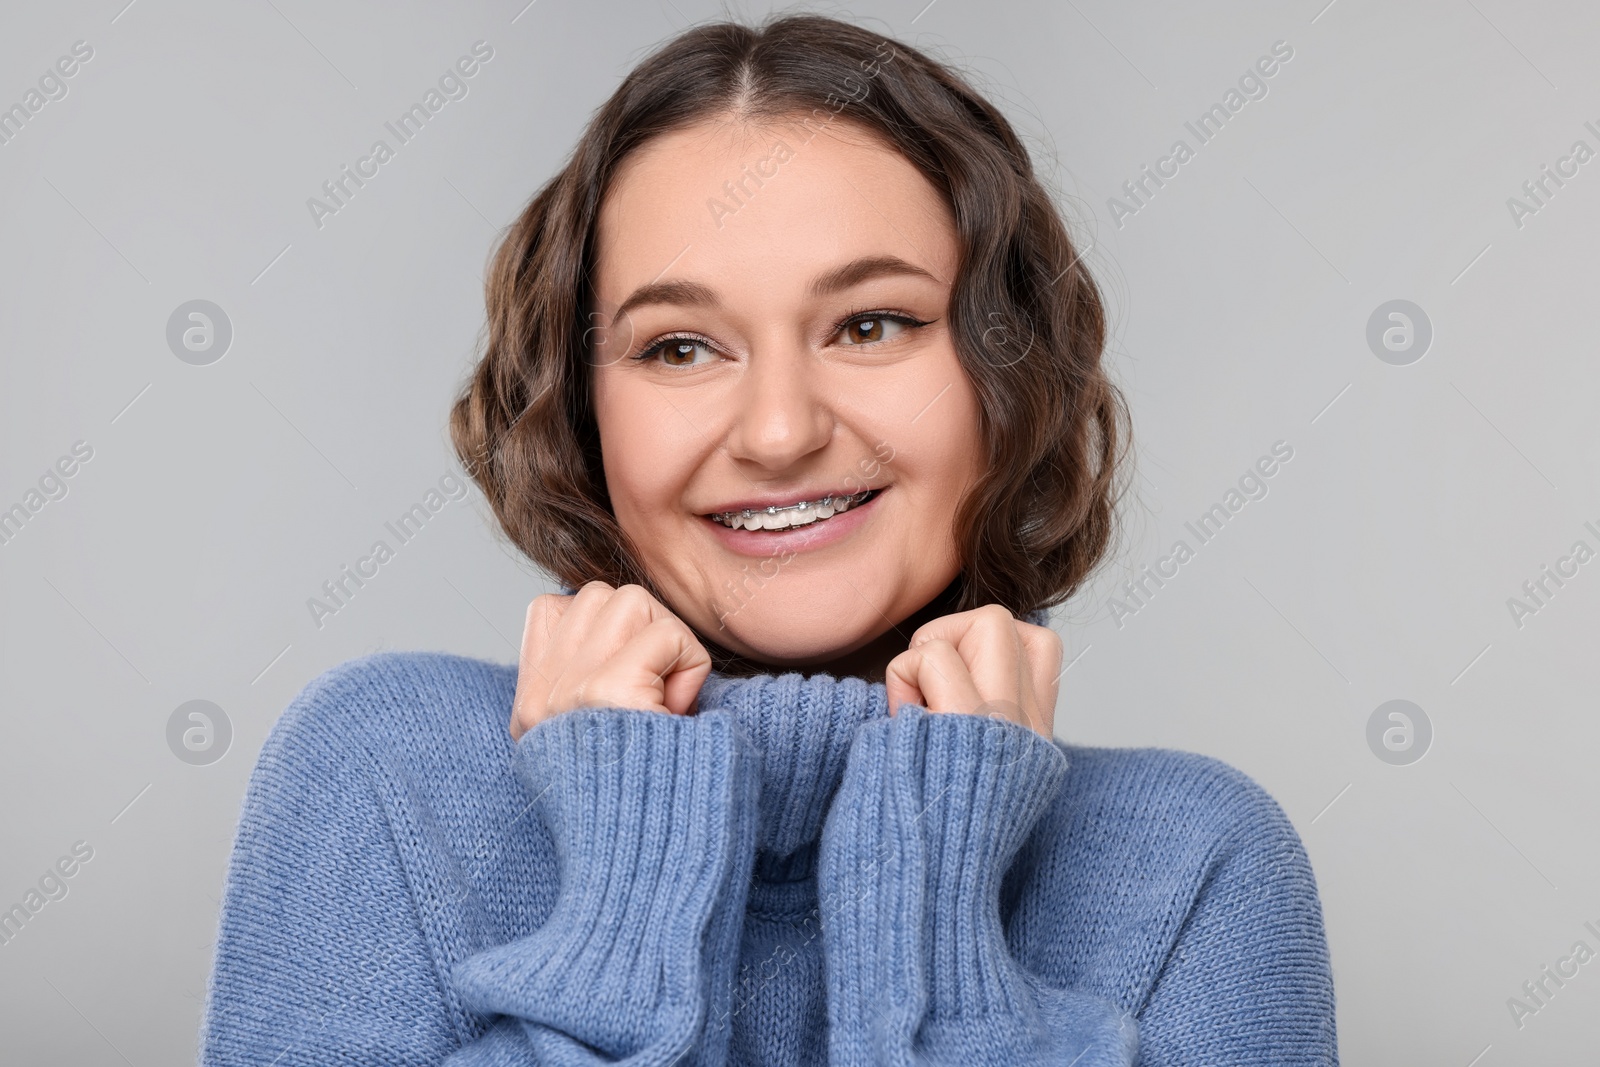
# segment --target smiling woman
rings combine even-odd
[[[802,140],[795,132],[744,116],[710,120],[652,139],[620,167],[597,219],[594,307],[604,324],[589,357],[608,502],[620,528],[649,534],[633,540],[648,587],[685,622],[736,655],[772,666],[839,672],[840,634],[874,636],[937,599],[962,571],[952,520],[961,501],[983,474],[979,402],[961,363],[948,319],[959,253],[952,212],[936,188],[899,153],[856,122],[836,121],[787,163],[786,180],[763,189],[761,200],[719,229],[698,208],[706,193],[775,139]],[[745,557],[789,550],[800,555],[723,629],[716,626],[727,582]],[[865,490],[843,482],[884,441],[896,457]],[[758,522],[759,530],[730,531],[711,517],[732,512]],[[804,529],[771,531],[791,508],[814,516]],[[827,498],[828,519],[810,507]]]
[[[231,866],[202,1050],[204,1063],[1045,1065],[1334,1064],[1333,989],[1315,881],[1297,835],[1271,797],[1232,767],[1190,753],[1077,747],[1054,736],[1063,647],[1045,612],[1076,592],[1109,545],[1126,449],[1126,413],[1100,362],[1106,334],[1098,291],[1010,124],[949,67],[870,31],[819,16],[790,16],[753,28],[725,22],[689,30],[644,59],[593,117],[567,164],[539,190],[502,242],[489,279],[487,350],[452,410],[453,441],[510,540],[563,586],[531,601],[515,667],[435,653],[388,653],[345,664],[310,684],[273,729],[253,775]]]

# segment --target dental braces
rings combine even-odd
[[[717,521],[730,522],[736,519],[746,520],[758,514],[775,514],[781,511],[797,510],[808,507],[832,506],[836,500],[855,506],[865,501],[876,490],[868,489],[859,493],[838,497],[830,494],[816,501],[802,501],[795,505],[771,506],[764,508],[714,513],[711,517]]]

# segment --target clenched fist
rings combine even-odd
[[[886,686],[891,716],[902,703],[914,703],[934,712],[992,713],[1031,728],[1049,740],[1053,738],[1053,719],[1064,649],[1060,638],[1053,630],[1017,620],[1005,608],[995,604],[934,619],[921,627],[912,635],[908,649],[894,658],[887,667]]]
[[[604,582],[592,580],[572,595],[546,594],[531,601],[525,623],[510,730],[514,741],[544,719],[577,707],[605,707],[650,710],[682,715],[694,713],[700,688],[710,672],[712,659],[691,630],[640,585],[630,584],[615,588]]]

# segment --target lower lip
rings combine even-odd
[[[799,552],[820,548],[843,539],[870,519],[887,490],[883,489],[867,501],[829,519],[782,531],[754,531],[743,528],[733,529],[707,517],[703,519],[724,547],[737,554],[757,558],[764,558],[786,552]]]

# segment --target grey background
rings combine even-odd
[[[1506,1002],[1600,922],[1595,708],[1600,561],[1590,562],[1519,628],[1506,601],[1600,522],[1594,329],[1600,160],[1591,162],[1519,229],[1505,202],[1600,122],[1600,10],[1590,3],[1497,0],[999,4],[914,0],[858,5],[849,14],[964,66],[1018,124],[1067,207],[1114,317],[1110,361],[1134,408],[1139,477],[1117,561],[1054,620],[1068,647],[1057,732],[1079,743],[1174,746],[1219,756],[1254,776],[1278,799],[1304,837],[1320,881],[1337,983],[1342,1054],[1348,1064],[1556,1064],[1593,1056],[1600,1015],[1600,962],[1591,962],[1519,1030]],[[13,104],[78,39],[95,54],[0,153],[0,508],[12,506],[79,439],[94,455],[0,553],[0,908],[12,906],[80,839],[95,855],[0,953],[0,1028],[8,1062],[155,1065],[192,1059],[237,807],[264,735],[295,693],[325,668],[378,648],[443,649],[510,663],[527,601],[551,587],[498,541],[480,495],[449,503],[335,616],[315,627],[305,602],[452,469],[443,418],[480,339],[482,268],[499,232],[564,158],[587,116],[650,45],[720,10],[693,0],[584,5],[558,0],[434,4],[113,1],[5,6],[0,34],[0,107]],[[304,202],[481,38],[495,58],[335,216],[316,228]],[[1295,54],[1213,142],[1119,228],[1106,201],[1160,155],[1278,39]],[[1295,457],[1134,616],[1114,621],[1109,599],[1280,439]],[[168,315],[195,298],[216,302],[232,320],[231,349],[206,367],[179,361],[165,342]],[[1394,367],[1367,348],[1368,315],[1395,298],[1421,305],[1435,333],[1423,360]],[[1394,698],[1423,707],[1434,733],[1425,759],[1396,767],[1367,747],[1368,716]],[[230,717],[231,748],[206,766],[181,761],[168,746],[168,717],[189,700],[212,700]]]

